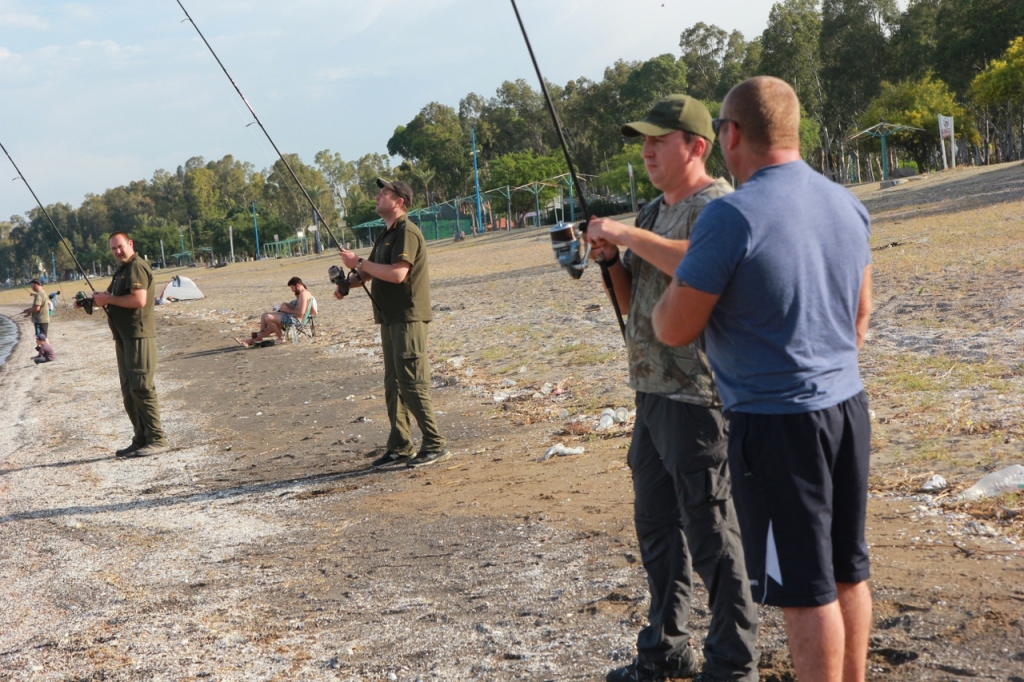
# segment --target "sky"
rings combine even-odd
[[[45,205],[63,201],[77,207],[87,194],[151,177],[157,168],[171,171],[195,155],[211,161],[230,154],[263,170],[277,158],[243,103],[174,0],[0,0],[0,139]],[[503,81],[523,78],[535,88],[538,84],[510,0],[181,0],[280,149],[311,163],[316,152],[327,148],[349,161],[371,152],[383,153],[396,126],[406,124],[431,100],[455,107],[471,91],[490,98]],[[679,33],[699,21],[742,32],[749,39],[763,32],[773,0],[734,0],[712,4],[703,0],[516,0],[546,80],[560,84],[582,77],[600,81],[605,68],[618,59],[645,60],[666,52],[679,56]],[[5,157],[0,156],[0,219],[29,211],[36,204]]]

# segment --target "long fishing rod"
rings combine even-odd
[[[541,90],[556,131],[564,157],[584,215],[584,222],[578,227],[583,234],[591,217],[586,201],[584,189],[578,176],[568,148],[564,134],[543,76],[541,72],[526,30],[515,0],[510,0],[540,84]],[[625,325],[608,266],[601,254],[597,260],[601,270],[602,278],[609,295],[621,332],[625,338]],[[564,254],[568,254],[568,245],[573,242],[571,228],[567,231],[563,229],[553,229],[551,235],[556,253],[561,263]],[[574,263],[570,265],[570,274],[577,279],[582,272],[589,250],[589,246],[583,258],[582,267]]]
[[[218,56],[180,0],[175,0],[185,15],[187,20],[194,28],[238,94],[269,142],[272,146],[312,209],[315,215],[324,226],[337,245],[339,250],[343,248],[341,243],[333,232],[288,162],[262,123],[254,110]],[[375,299],[360,278],[360,285],[370,298],[372,304],[380,310]]]
[[[89,279],[88,275],[76,257],[69,243],[62,234],[42,203],[5,147],[0,142],[0,147],[18,173],[18,176],[29,190],[41,210],[67,250],[73,259],[77,267],[91,291],[95,294],[96,291]]]

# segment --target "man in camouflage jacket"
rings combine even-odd
[[[703,648],[705,662],[698,680],[758,680],[756,649],[757,613],[751,598],[736,513],[732,503],[725,422],[702,340],[675,349],[657,341],[652,324],[652,312],[686,251],[692,226],[707,203],[733,190],[726,181],[709,177],[704,166],[714,139],[710,114],[701,102],[686,96],[674,95],[661,100],[642,121],[622,126],[624,136],[644,136],[644,162],[653,185],[664,193],[641,210],[634,227],[606,219],[592,219],[586,232],[595,254],[605,259],[619,304],[629,312],[626,330],[630,385],[636,392],[637,415],[628,460],[633,476],[635,525],[651,595],[648,625],[638,635],[636,661],[607,674],[610,682],[630,682],[696,675],[697,665],[688,627],[692,589],[692,569],[696,569],[710,594],[711,622]]]

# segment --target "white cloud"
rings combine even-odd
[[[320,75],[328,80],[344,80],[362,77],[368,73],[367,69],[363,67],[330,67],[320,71]]]
[[[133,54],[138,53],[142,50],[137,46],[127,46],[123,47],[117,43],[111,40],[96,41],[92,40],[81,40],[75,46],[85,49],[98,49],[108,56],[115,56],[123,54]]]
[[[23,12],[0,12],[0,26],[5,27],[35,29],[33,30],[46,31],[49,27],[49,23],[39,16],[34,14]]]

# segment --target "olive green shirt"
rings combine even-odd
[[[626,330],[626,342],[629,366],[630,387],[639,392],[658,394],[688,403],[715,407],[721,404],[715,387],[711,368],[705,353],[703,335],[688,345],[676,348],[660,343],[655,334],[652,321],[653,309],[673,279],[628,250],[621,260],[632,276],[632,294]],[[668,239],[687,240],[700,213],[709,202],[732,191],[731,185],[719,178],[707,187],[672,206],[665,205],[661,196],[644,207],[636,219],[636,226]]]
[[[115,339],[155,338],[154,306],[155,302],[155,284],[153,274],[147,262],[136,254],[115,272],[107,293],[117,296],[130,294],[133,290],[144,289],[148,292],[145,307],[133,309],[112,305],[106,306],[108,322]]]
[[[429,284],[429,272],[424,238],[418,226],[406,215],[402,215],[377,238],[371,250],[368,260],[374,263],[394,265],[402,261],[410,262],[410,268],[403,282],[396,284],[374,277],[371,283],[371,292],[377,304],[374,310],[375,322],[383,324],[417,321],[430,322],[432,318]]]
[[[37,292],[33,292],[33,298],[32,307],[39,307],[39,311],[31,314],[31,319],[33,324],[45,324],[49,323],[49,310],[47,296],[45,291],[41,290]]]

